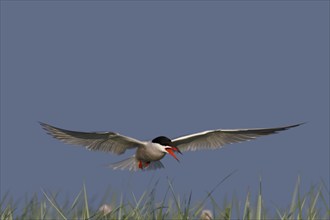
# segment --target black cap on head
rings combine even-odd
[[[168,138],[164,136],[159,136],[152,140],[153,143],[157,143],[164,146],[172,146],[172,141]]]

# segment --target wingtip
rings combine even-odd
[[[303,125],[307,123],[308,122],[300,122],[302,123],[298,123],[287,127],[290,128],[297,127]]]
[[[307,122],[303,122],[301,123],[293,124],[278,128],[280,129],[275,132],[276,133],[277,133],[281,131],[289,130],[289,129],[297,127],[302,125],[306,123]]]
[[[39,121],[38,122],[39,124],[42,128],[43,129],[47,131],[47,126],[49,125],[43,122]]]
[[[39,121],[38,122],[44,131],[45,130],[48,134],[52,134],[50,132],[51,128],[54,128],[52,126],[46,123]]]
[[[40,122],[42,121],[37,121],[38,124],[42,126],[46,123]]]
[[[47,134],[51,136],[56,139],[60,140],[62,140],[58,138],[57,135],[56,135],[59,130],[62,130],[58,128],[43,122],[39,122],[41,121],[37,122],[39,123],[41,127],[46,133]]]
[[[44,129],[47,129],[45,128],[50,127],[50,125],[46,123],[39,121],[38,120],[39,125]]]

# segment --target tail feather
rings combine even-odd
[[[114,163],[110,165],[113,169],[118,169],[123,170],[128,169],[130,171],[137,171],[138,169],[138,162],[135,157],[136,156],[133,156],[131,157],[118,162]]]
[[[115,171],[116,169],[123,170],[136,171],[140,170],[139,167],[139,161],[135,158],[135,154],[131,157],[118,162],[112,164],[110,165]],[[151,161],[149,165],[143,168],[142,170],[154,170],[164,168],[164,165],[159,161]]]

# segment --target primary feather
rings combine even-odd
[[[85,147],[90,150],[97,150],[106,152],[110,152],[116,154],[122,154],[128,149],[135,148],[143,144],[141,141],[125,136],[112,132],[84,132],[72,131],[59,128],[40,122],[40,124],[47,132],[49,134],[55,138],[68,144],[80,145]]]
[[[228,129],[221,130],[223,129],[205,131],[193,134],[180,137],[172,140],[173,144],[181,150],[179,151],[192,151],[204,149],[217,149],[222,147],[227,144],[237,143],[254,139],[258,137],[277,133],[277,132],[286,130],[300,125],[302,124],[297,124],[289,126],[272,128],[248,129],[236,129],[232,130]]]

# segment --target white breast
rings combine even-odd
[[[136,156],[137,160],[141,160],[146,162],[151,161],[157,161],[163,158],[166,154],[166,152],[165,147],[159,144],[150,142],[146,142],[144,146],[139,146],[136,152]]]

